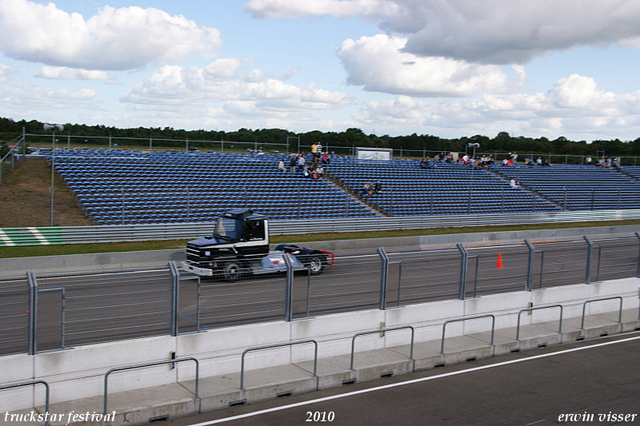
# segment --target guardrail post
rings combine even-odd
[[[307,340],[299,341],[277,344],[255,347],[248,348],[244,350],[241,356],[240,388],[240,390],[244,390],[244,374],[245,356],[248,352],[266,349],[270,349],[303,344],[310,343],[314,343],[314,358],[313,377],[317,377],[318,345],[316,341],[312,339]]]
[[[178,327],[179,288],[180,276],[179,272],[175,263],[175,261],[170,261],[168,265],[172,276],[172,286],[171,303],[170,328],[171,336],[177,336],[179,332]]]
[[[640,250],[639,248],[639,252],[637,264],[637,273],[636,277],[640,278]],[[636,232],[635,234],[638,239],[640,240],[640,232]]]
[[[378,330],[363,332],[356,333],[352,338],[351,353],[350,366],[350,370],[354,370],[355,339],[359,336],[364,335],[380,333],[384,336],[386,336],[385,332],[406,329],[411,329],[411,337],[410,352],[409,359],[412,360],[413,358],[414,344],[414,340],[415,332],[414,327],[410,326],[398,326],[400,327],[385,328]]]
[[[386,309],[387,291],[388,278],[389,266],[389,259],[384,248],[380,247],[377,251],[381,259],[381,277],[380,286],[379,309],[384,310]]]
[[[195,380],[194,399],[199,399],[199,361],[193,357],[186,357],[184,358],[179,358],[171,360],[151,362],[142,364],[131,365],[122,367],[115,367],[110,369],[106,372],[104,377],[103,398],[103,413],[106,417],[108,406],[108,379],[109,375],[115,372],[124,371],[135,369],[162,365],[167,364],[174,364],[185,361],[194,361],[196,366],[195,375]]]
[[[466,285],[468,261],[469,254],[461,243],[457,243],[457,247],[460,252],[461,256],[460,284],[459,287],[459,300],[465,300]]]
[[[583,236],[588,245],[587,260],[586,271],[585,284],[590,284],[591,280],[591,272],[592,266],[593,250],[594,246],[593,243],[588,236]]]
[[[532,286],[533,276],[535,264],[535,255],[536,251],[533,245],[530,240],[526,239],[525,238],[525,242],[529,250],[529,256],[528,267],[526,287],[526,291],[531,292],[532,290]]]
[[[293,291],[294,271],[293,262],[290,257],[290,255],[285,253],[283,256],[285,263],[287,267],[286,276],[285,304],[285,321],[289,322],[292,321],[292,299]]]
[[[27,276],[29,287],[29,295],[28,330],[28,355],[35,355],[37,351],[37,312],[38,286],[36,277],[33,271],[28,271]]]
[[[46,381],[42,380],[35,380],[31,381],[22,383],[7,385],[0,386],[0,390],[2,390],[21,387],[25,386],[29,386],[39,384],[43,384],[45,387],[45,412],[47,416],[45,420],[44,426],[49,426],[49,420],[48,413],[49,415],[50,392],[49,385]]]
[[[586,313],[586,308],[587,304],[595,302],[613,300],[619,299],[620,301],[619,311],[618,318],[618,323],[622,323],[622,315],[623,301],[623,297],[619,296],[613,296],[611,297],[607,297],[589,300],[585,301],[583,304],[582,316],[581,325],[580,329],[584,329],[584,325]]]
[[[520,310],[518,314],[517,325],[516,336],[516,340],[519,341],[520,326],[521,320],[521,312],[528,312],[532,313],[535,310],[547,309],[551,308],[560,307],[560,313],[558,333],[562,333],[563,308],[563,306],[559,304],[555,304],[557,305],[553,305],[538,307],[529,308]]]
[[[444,350],[445,334],[447,324],[455,322],[461,322],[469,320],[484,318],[492,318],[492,323],[491,338],[490,345],[492,346],[494,345],[495,323],[495,316],[492,314],[487,314],[483,315],[476,316],[463,318],[448,320],[443,324],[443,328],[441,344],[441,349],[440,354],[444,354]]]

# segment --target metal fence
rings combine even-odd
[[[0,354],[25,353],[33,354],[80,345],[156,335],[176,335],[235,325],[273,321],[293,321],[331,313],[373,309],[389,309],[412,304],[443,300],[474,298],[489,294],[519,291],[534,291],[542,288],[640,276],[640,233],[614,238],[592,239],[586,236],[578,240],[532,242],[528,240],[502,245],[476,246],[407,251],[387,251],[383,248],[355,253],[336,254],[334,266],[326,265],[323,274],[312,275],[308,269],[295,267],[293,259],[285,256],[287,267],[271,274],[259,274],[259,270],[243,265],[238,276],[231,276],[223,270],[217,271],[210,277],[199,277],[180,271],[173,261],[164,269],[138,271],[41,275],[27,271],[26,276],[0,280]]]
[[[270,222],[270,235],[298,235],[319,232],[356,232],[454,227],[498,226],[549,223],[563,223],[609,221],[640,219],[640,208],[631,210],[604,210],[573,212],[461,215],[398,217],[366,217],[355,220],[351,219],[276,220]],[[103,243],[112,242],[162,240],[173,239],[190,239],[213,234],[214,222],[207,223],[177,223],[153,225],[120,225],[98,226],[18,228],[0,228],[0,246],[15,246],[49,244]]]

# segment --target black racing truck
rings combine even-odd
[[[286,272],[287,267],[284,258],[285,253],[290,254],[295,270],[309,270],[312,275],[321,274],[327,264],[333,264],[333,253],[321,250],[301,247],[291,244],[282,244],[276,247],[274,251],[269,251],[269,226],[267,217],[247,208],[230,210],[218,217],[213,235],[209,237],[204,237],[187,243],[186,253],[187,261],[182,263],[182,269],[195,275],[221,277],[230,282],[235,282],[243,275],[255,275],[282,272]]]

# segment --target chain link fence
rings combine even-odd
[[[387,252],[383,250],[335,255],[334,265],[326,264],[322,273],[315,275],[287,254],[281,256],[285,264],[276,264],[270,272],[247,263],[229,261],[215,270],[212,276],[195,276],[179,270],[172,261],[167,268],[141,271],[37,275],[29,271],[25,277],[11,277],[0,281],[0,355],[58,350],[74,346],[141,337],[199,332],[214,328],[271,321],[291,321],[340,312],[391,308],[433,301],[474,298],[485,295],[517,291],[533,291],[543,288],[640,276],[640,233],[633,236],[565,241],[528,241],[504,245],[435,248],[422,250]]]

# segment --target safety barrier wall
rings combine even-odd
[[[198,277],[180,270],[172,260],[168,266],[152,270],[75,272],[48,274],[28,271],[25,276],[0,280],[0,355],[25,352],[32,355],[43,351],[131,338],[197,332],[209,329],[280,320],[290,321],[334,313],[392,308],[440,300],[472,299],[491,294],[525,290],[529,291],[576,284],[640,276],[640,233],[612,238],[584,238],[571,241],[518,242],[509,246],[468,246],[459,243],[456,249],[447,249],[386,252],[385,248],[353,254],[342,253],[338,262],[324,267],[325,273],[318,275],[293,271],[302,266],[289,263],[273,273],[259,269],[254,276],[249,268],[239,277],[228,278],[226,266],[210,277]],[[284,255],[285,260],[293,261],[294,256]]]
[[[39,353],[34,356],[14,355],[3,357],[3,367],[0,371],[0,383],[4,385],[36,379],[45,381],[51,385],[51,403],[103,396],[104,376],[110,369],[177,358],[193,357],[199,361],[200,378],[240,372],[242,355],[247,348],[282,344],[312,339],[318,343],[318,358],[351,354],[354,335],[366,331],[405,327],[415,329],[415,342],[441,341],[445,321],[489,315],[495,316],[495,329],[514,327],[514,336],[520,310],[525,308],[563,304],[563,319],[581,318],[586,301],[611,297],[615,300],[586,304],[586,314],[611,313],[617,317],[619,306],[618,295],[623,301],[623,309],[632,310],[637,318],[639,281],[636,277],[588,285],[581,284],[529,292],[523,291],[465,300],[454,300],[408,306],[397,309],[350,312],[290,322],[281,321],[225,328],[177,336],[162,336],[78,347],[63,351]],[[195,380],[193,366],[179,366],[174,368],[164,365],[122,374],[109,379],[109,393]],[[315,353],[313,344],[265,349],[245,356],[245,369],[252,370],[297,362],[314,361]],[[409,331],[399,330],[393,333],[371,333],[358,339],[356,357],[360,352],[409,344]],[[44,393],[24,388],[1,394],[3,410],[10,411],[44,404]],[[473,333],[491,331],[491,321],[460,321],[449,324],[446,330],[447,338]],[[558,313],[550,308],[522,316],[520,324],[525,325],[558,320]],[[98,404],[95,409],[99,413],[102,407]],[[344,367],[349,368],[348,357]]]
[[[500,225],[513,225],[547,223],[565,223],[628,220],[640,218],[640,209],[633,210],[608,210],[573,212],[505,214],[398,217],[370,217],[355,219],[282,220],[270,222],[270,235],[298,235],[322,232],[355,232],[452,227],[466,227]],[[152,225],[116,225],[102,226],[5,228],[0,229],[0,247],[7,246],[91,243],[177,239],[192,239],[213,233],[214,223],[172,223]]]

